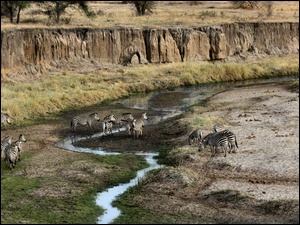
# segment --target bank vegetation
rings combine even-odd
[[[280,58],[264,59],[258,62],[236,63],[220,63],[202,62],[174,63],[159,65],[145,65],[130,67],[123,67],[112,72],[105,70],[99,70],[98,72],[89,74],[78,74],[69,72],[65,72],[58,74],[45,76],[33,82],[29,81],[17,82],[9,80],[1,84],[1,111],[7,113],[12,118],[14,126],[29,125],[48,118],[55,119],[59,112],[71,109],[80,108],[103,103],[112,100],[129,96],[138,93],[177,87],[229,81],[235,81],[267,77],[294,75],[298,75],[299,63],[299,57],[289,57],[287,58]]]

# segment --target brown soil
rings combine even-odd
[[[143,194],[131,200],[133,205],[144,207],[161,214],[171,215],[175,213],[187,215],[173,223],[299,223],[299,217],[299,87],[294,87],[293,93],[288,85],[256,85],[237,89],[219,94],[211,98],[207,105],[212,109],[208,114],[223,117],[227,122],[225,126],[236,133],[238,138],[239,148],[237,154],[228,154],[226,158],[221,155],[214,157],[210,157],[209,148],[199,153],[196,146],[187,154],[183,154],[180,163],[174,167],[168,166],[153,177],[149,177],[142,190]],[[171,148],[184,147],[187,143],[188,129],[181,126],[175,121],[170,121],[163,124],[145,126],[142,138],[136,139],[127,136],[125,132],[121,132],[99,139],[93,145],[112,150],[135,151],[155,151],[163,143]],[[46,161],[56,160],[72,153],[53,147],[64,135],[69,132],[67,123],[53,124],[39,125],[17,129],[1,131],[2,138],[9,134],[16,138],[21,133],[27,134],[27,140],[25,151],[34,152],[39,163],[32,163],[39,166],[39,171],[47,169],[42,167]],[[25,172],[28,177],[36,176],[37,168],[32,167]],[[72,112],[65,117],[73,117]],[[202,130],[206,134],[210,130]],[[105,110],[110,111],[109,106]]]

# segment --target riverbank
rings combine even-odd
[[[299,86],[288,84],[277,85],[271,84],[268,85],[254,85],[220,93],[209,100],[207,104],[208,109],[202,116],[216,116],[224,119],[226,127],[237,134],[239,148],[236,154],[228,154],[226,158],[221,155],[211,159],[209,149],[199,153],[196,147],[190,148],[186,142],[188,134],[179,132],[184,130],[178,128],[178,123],[174,122],[167,125],[170,129],[169,133],[177,133],[176,138],[166,140],[167,142],[171,141],[174,147],[169,153],[169,157],[175,161],[179,162],[176,167],[168,167],[152,174],[143,181],[141,185],[129,191],[114,204],[123,210],[123,214],[114,223],[137,223],[140,219],[139,212],[146,212],[147,218],[146,223],[161,223],[161,221],[172,223],[285,223],[299,223]],[[152,134],[160,131],[144,129]],[[203,129],[205,135],[212,130]],[[192,111],[198,111],[195,106]]]
[[[196,146],[188,146],[186,141],[189,130],[177,120],[158,125],[145,127],[143,139],[135,140],[114,135],[117,142],[107,138],[101,140],[101,146],[108,149],[118,148],[147,150],[159,149],[163,144],[165,148],[174,149],[168,153],[178,162],[177,166],[169,166],[152,174],[120,199],[117,204],[123,213],[114,223],[160,223],[164,222],[173,223],[254,223],[299,223],[299,112],[299,83],[291,84],[249,86],[218,94],[210,99],[207,103],[207,112],[201,112],[203,116],[208,114],[223,118],[226,126],[237,134],[239,146],[238,153],[229,155],[225,158],[221,156],[211,158],[208,149],[199,153]],[[24,151],[24,157],[15,170],[10,171],[8,177],[2,164],[1,172],[6,174],[6,182],[9,176],[14,177],[22,177],[26,180],[39,179],[51,179],[61,176],[69,183],[47,182],[47,186],[28,190],[32,204],[37,204],[40,198],[48,198],[54,200],[64,201],[74,198],[74,193],[79,193],[86,187],[97,187],[101,182],[101,174],[108,170],[114,170],[113,166],[106,166],[100,170],[99,164],[89,163],[88,159],[96,157],[55,148],[54,146],[62,137],[68,133],[68,120],[64,121],[3,131],[1,131],[2,137],[9,134],[16,137],[21,133],[27,134],[28,139]],[[2,211],[1,220],[10,221],[8,211]],[[189,116],[193,113],[199,113],[196,106],[182,117]],[[57,211],[48,204],[48,211],[53,213]],[[102,111],[109,113],[112,108],[106,107]],[[72,116],[72,111],[65,115],[67,119]],[[26,217],[21,221],[35,222]],[[203,133],[208,133],[210,129],[204,129]],[[94,107],[85,109],[93,111]],[[97,182],[92,178],[97,176]],[[70,161],[67,165],[65,160]],[[106,175],[102,178],[108,179]]]

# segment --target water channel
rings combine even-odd
[[[190,87],[175,88],[174,90],[167,90],[138,95],[130,98],[116,101],[110,104],[121,104],[129,109],[141,109],[145,111],[150,110],[157,111],[157,115],[150,118],[146,124],[156,124],[164,121],[167,119],[183,113],[188,107],[199,103],[218,93],[232,89],[248,85],[270,83],[295,80],[299,80],[297,76],[288,76],[284,77],[281,77],[265,79],[259,79],[237,82],[229,82],[216,84],[202,85]],[[137,152],[131,153],[144,156],[150,167],[138,171],[136,177],[127,183],[112,187],[101,193],[98,193],[96,200],[96,204],[105,209],[105,213],[98,217],[97,224],[109,224],[121,214],[120,210],[110,205],[115,199],[129,188],[137,184],[138,180],[142,178],[149,171],[161,167],[154,158],[158,153],[155,153],[155,148],[152,152]],[[102,131],[91,136],[73,136],[67,137],[56,145],[57,147],[73,151],[89,153],[102,155],[121,154],[120,152],[115,151],[111,152],[100,147],[96,149],[77,147],[73,143],[83,140],[91,139],[100,137],[104,135]],[[176,100],[176,104],[171,101],[166,102],[164,105],[155,103],[154,99],[159,97],[162,98],[166,95],[169,95],[176,92],[177,93],[183,93],[182,98]],[[123,131],[125,131],[125,127],[120,130],[114,128],[113,133]]]

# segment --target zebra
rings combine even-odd
[[[84,126],[88,125],[91,131],[93,132],[92,126],[92,122],[95,120],[100,121],[100,118],[99,118],[97,113],[94,113],[90,114],[91,115],[85,117],[79,116],[74,117],[71,121],[71,129],[73,129],[73,131],[76,131],[76,128],[78,124]]]
[[[137,137],[142,136],[142,130],[144,126],[144,120],[147,120],[148,118],[146,114],[146,112],[143,112],[140,118],[133,120],[131,128],[132,130],[133,137],[139,138]]]
[[[107,134],[110,133],[110,134],[112,133],[112,129],[113,125],[117,120],[117,119],[114,114],[110,114],[110,115],[104,117],[102,121],[102,127],[103,133]]]
[[[21,161],[21,151],[23,151],[22,143],[27,141],[24,135],[22,134],[20,134],[18,140],[13,142],[5,147],[4,154],[4,161],[6,161],[6,166],[11,169],[16,165],[17,161]]]
[[[117,119],[116,123],[120,124],[119,125],[119,130],[120,132],[120,128],[125,127],[126,127],[127,132],[128,132],[128,128],[127,127],[131,128],[129,127],[133,124],[131,124],[134,119],[133,115],[131,114],[133,113],[124,113]]]
[[[11,145],[6,146],[5,151],[5,155],[4,160],[6,163],[6,167],[10,169],[11,171],[12,167],[15,167],[16,164],[18,159],[18,154],[19,156],[18,151],[19,151],[18,146],[14,144],[9,144]]]
[[[238,148],[237,140],[236,139],[236,135],[231,131],[227,129],[221,131],[218,133],[221,133],[227,137],[228,139],[229,153],[236,153],[236,148]]]
[[[201,140],[203,135],[202,131],[199,130],[201,129],[197,129],[192,132],[190,134],[188,138],[188,142],[190,146],[192,143],[199,144],[199,143]]]
[[[219,132],[223,130],[225,130],[225,126],[223,124],[217,123],[219,124],[215,124],[213,127],[213,132]]]
[[[6,121],[7,124],[11,124],[11,120],[9,115],[4,113],[1,113],[1,125],[3,125]]]
[[[4,158],[4,153],[6,146],[10,145],[12,142],[12,137],[10,136],[6,136],[4,140],[2,141],[1,142],[1,158]]]
[[[198,151],[202,151],[207,145],[209,145],[211,150],[211,157],[215,156],[218,147],[220,146],[224,152],[224,157],[226,157],[226,154],[228,146],[228,140],[227,136],[223,133],[219,132],[214,132],[216,133],[210,133],[203,138],[199,146],[199,147]]]

